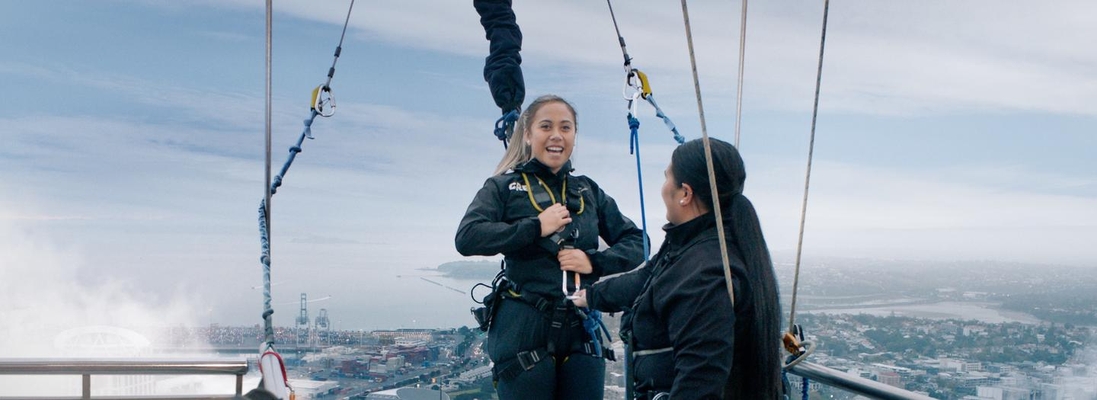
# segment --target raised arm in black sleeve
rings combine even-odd
[[[485,31],[485,36],[490,42],[490,52],[485,61],[484,77],[489,86],[495,103],[505,112],[519,108],[524,100],[525,92],[524,81],[521,68],[521,52],[522,36],[510,0],[473,0],[474,6],[481,17],[480,21]]]
[[[489,256],[516,250],[531,244],[540,236],[540,223],[536,216],[508,222],[503,221],[505,200],[501,197],[508,193],[499,186],[500,179],[489,178],[478,192],[463,217],[456,234],[455,243],[457,251],[465,256],[480,255]]]

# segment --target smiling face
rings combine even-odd
[[[574,148],[576,130],[575,116],[565,103],[555,101],[543,105],[534,113],[527,131],[527,143],[530,147],[532,156],[556,173],[569,160]]]

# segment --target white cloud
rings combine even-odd
[[[831,8],[821,107],[826,110],[851,113],[933,115],[970,111],[1025,111],[1094,115],[1092,105],[1097,99],[1097,55],[1082,51],[1097,34],[1094,5],[1083,1],[1049,3],[1036,6],[1021,3],[932,1],[907,4],[864,1],[834,4]],[[746,105],[800,111],[810,108],[818,50],[822,6],[808,7],[796,2],[770,2],[752,4],[748,18],[745,100]],[[596,2],[566,1],[562,2],[516,2],[515,7],[524,35],[524,65],[548,68],[597,70],[579,78],[599,82],[619,73],[620,53],[606,6]],[[358,5],[351,21],[358,39],[379,40],[404,46],[482,58],[488,51],[475,11],[469,3],[420,0]],[[692,95],[681,8],[675,2],[633,1],[615,8],[621,29],[638,67],[647,68],[663,91]],[[709,96],[728,98],[734,94],[738,49],[739,7],[730,3],[697,2],[690,7],[702,83]],[[341,25],[346,12],[343,3],[280,2],[276,7],[279,13]]]
[[[66,86],[73,85],[80,88],[99,90],[110,94],[109,100],[121,107],[132,102],[174,112],[176,118],[185,117],[208,124],[217,124],[239,129],[250,128],[263,123],[262,111],[254,106],[261,101],[253,95],[230,91],[223,87],[209,88],[180,86],[123,75],[101,72],[90,72],[86,66],[50,65],[33,65],[22,63],[0,61],[0,74],[7,74]],[[125,117],[136,119],[140,116],[118,113]],[[287,115],[279,114],[280,120],[287,120]],[[291,103],[283,99],[275,99],[284,103]]]
[[[1091,265],[1097,258],[1097,251],[1084,244],[1097,239],[1097,200],[1093,197],[1030,192],[1010,186],[1004,177],[1013,173],[1010,168],[985,167],[979,174],[1000,171],[996,180],[969,180],[960,175],[969,170],[913,172],[889,168],[868,169],[843,163],[824,162],[815,164],[808,207],[805,241],[805,255],[946,259],[1019,260],[1029,262],[1051,262]],[[763,220],[771,248],[786,251],[795,249],[803,187],[803,172],[774,166],[766,161],[748,183],[748,197],[752,198]],[[1075,178],[1059,175],[1056,180],[1074,182]]]

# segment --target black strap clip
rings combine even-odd
[[[539,349],[537,350],[527,351],[521,352],[517,354],[517,361],[524,371],[528,371],[534,368],[536,364],[544,358],[544,353]]]

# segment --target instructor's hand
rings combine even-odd
[[[541,228],[541,237],[547,237],[560,230],[571,222],[571,218],[570,213],[564,205],[560,204],[554,204],[539,214],[537,218],[539,219]]]
[[[586,290],[582,289],[574,293],[574,298],[572,298],[572,303],[578,307],[585,308],[589,306],[587,302],[586,294]]]
[[[593,268],[588,255],[584,251],[576,249],[561,249],[557,255],[562,270],[567,271],[577,272],[581,274],[592,274]]]

